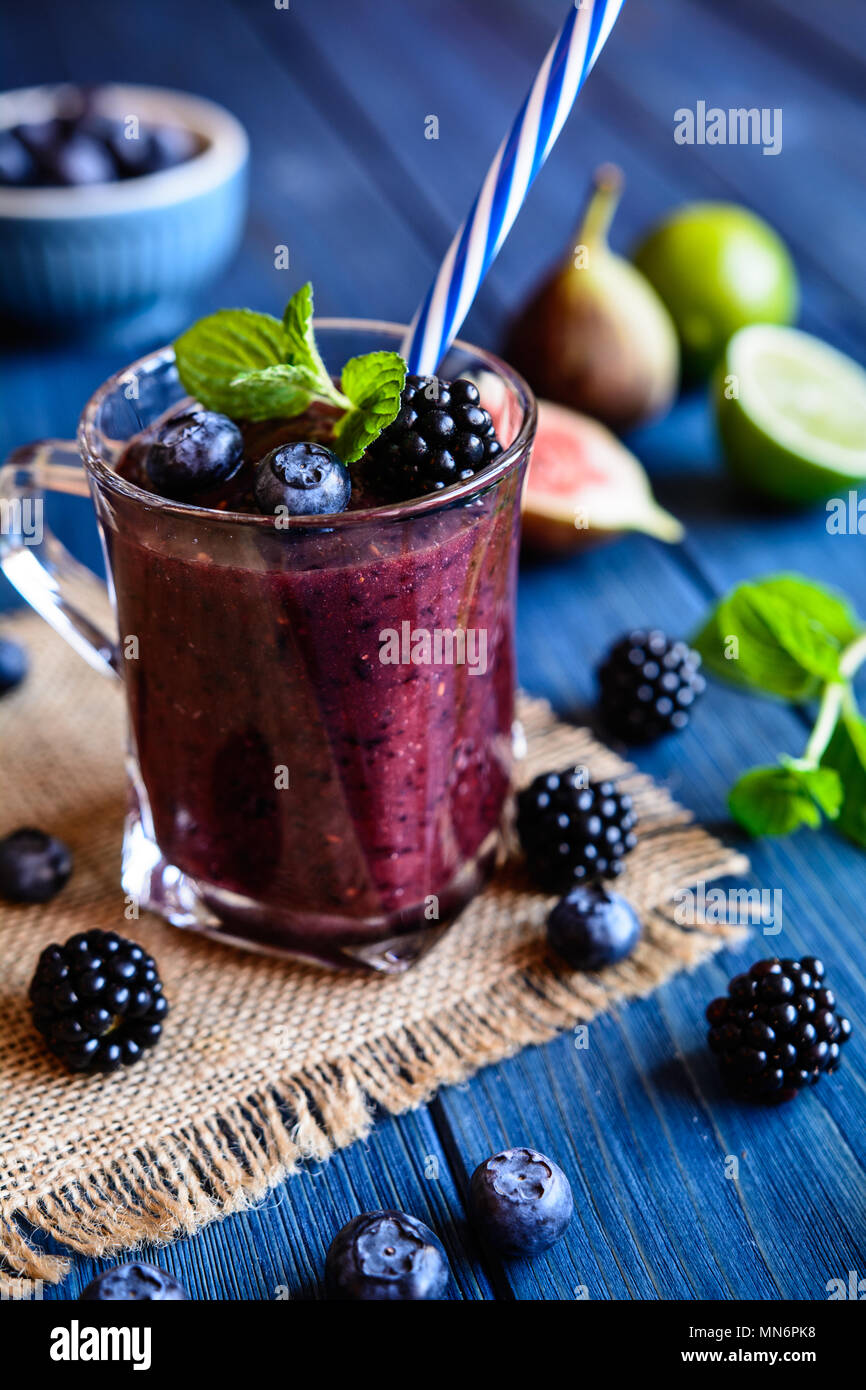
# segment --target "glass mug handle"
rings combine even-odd
[[[118,674],[117,641],[101,626],[104,621],[111,627],[111,607],[107,589],[93,573],[73,557],[43,524],[43,494],[50,491],[89,499],[90,489],[77,446],[73,441],[43,440],[16,448],[0,470],[0,568],[25,600],[94,668],[109,676]]]

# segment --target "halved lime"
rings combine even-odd
[[[715,398],[717,419],[728,466],[741,481],[760,492],[791,502],[817,502],[866,480],[866,372],[855,361],[811,335],[791,328],[762,324],[743,328],[731,338],[716,379]]]

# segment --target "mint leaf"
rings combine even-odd
[[[311,283],[307,282],[292,297],[286,306],[283,317],[283,326],[286,342],[286,360],[293,365],[308,368],[319,380],[323,380],[332,385],[329,375],[316,346],[313,325],[313,292]]]
[[[232,407],[226,412],[234,417],[252,420],[259,420],[280,417],[292,417],[302,413],[317,395],[318,379],[306,368],[282,363],[255,371],[241,373],[228,385],[227,392]]]
[[[355,461],[399,412],[407,366],[394,352],[374,352],[351,359],[342,370],[342,391],[335,386],[316,346],[313,322],[313,290],[308,282],[288,301],[282,321],[248,310],[224,310],[197,322],[174,343],[178,372],[185,390],[208,409],[225,413],[235,420],[298,416],[316,399],[335,405],[345,412],[334,428],[336,450],[346,463]]]
[[[356,357],[347,362],[343,369],[341,380],[341,390],[351,403],[351,408],[335,425],[335,438],[336,450],[345,463],[355,462],[368,446],[399,413],[406,374],[406,364],[396,352],[379,351]]]
[[[815,695],[821,683],[838,678],[841,643],[833,629],[844,631],[843,617],[834,596],[792,576],[779,576],[740,585],[720,602],[694,641],[710,671],[736,684],[798,703]],[[813,615],[820,610],[832,628]]]
[[[797,608],[802,614],[821,625],[844,647],[854,641],[864,628],[852,606],[843,594],[795,574],[781,574],[761,580],[759,586],[764,593],[771,593]]]
[[[844,786],[844,800],[836,823],[839,830],[859,845],[866,848],[866,723],[852,703],[842,713],[822,758],[822,766],[833,769],[838,773]]]
[[[199,321],[178,338],[174,346],[177,368],[184,389],[208,409],[240,417],[232,384],[241,373],[258,371],[283,362],[286,350],[285,333],[281,322],[272,316],[244,309],[220,311]]]
[[[832,820],[838,813],[842,798],[842,785],[838,773],[829,768],[801,768],[791,760],[780,766],[754,768],[740,777],[730,792],[728,805],[732,816],[752,835],[782,835],[790,833],[804,824],[814,829],[820,826],[822,809]]]

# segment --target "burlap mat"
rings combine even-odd
[[[544,953],[544,922],[551,900],[529,890],[519,870],[503,871],[418,967],[400,977],[336,974],[248,954],[172,928],[151,916],[127,922],[118,880],[123,795],[121,691],[87,667],[39,619],[24,615],[3,625],[30,650],[34,672],[23,687],[0,701],[1,833],[31,823],[60,835],[75,852],[76,872],[66,889],[47,907],[0,907],[0,1276],[61,1279],[69,1262],[34,1249],[19,1218],[89,1256],[195,1231],[214,1218],[246,1207],[308,1158],[319,1160],[368,1133],[374,1103],[395,1114],[427,1100],[439,1086],[466,1078],[478,1069],[604,1010],[613,999],[646,994],[682,968],[693,967],[738,931],[732,927],[685,929],[673,922],[672,893],[691,882],[744,872],[747,863],[700,828],[664,791],[581,730],[558,723],[541,701],[521,701],[529,748],[521,777],[573,762],[588,765],[593,776],[615,776],[635,795],[642,837],[619,884],[646,923],[643,940],[630,960],[595,977],[569,971]],[[71,1076],[47,1054],[29,1019],[26,990],[43,946],[94,926],[134,936],[156,957],[172,1007],[163,1040],[144,1062],[109,1077]]]

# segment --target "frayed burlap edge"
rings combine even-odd
[[[21,1223],[49,1235],[84,1257],[108,1256],[144,1243],[163,1244],[256,1203],[307,1160],[325,1161],[333,1152],[369,1135],[374,1104],[395,1115],[427,1102],[440,1086],[464,1081],[480,1069],[596,1016],[615,999],[647,996],[662,982],[645,959],[651,949],[670,953],[669,977],[681,969],[693,969],[710,955],[747,934],[742,927],[713,924],[685,931],[656,910],[645,925],[645,943],[627,962],[599,977],[560,970],[551,959],[526,969],[474,1000],[467,998],[435,1020],[426,1019],[366,1043],[352,1055],[280,1078],[205,1120],[182,1127],[155,1144],[144,1144],[133,1154],[42,1198],[0,1210],[0,1256],[17,1278],[0,1275],[0,1291],[8,1293],[23,1279],[59,1282],[69,1270],[69,1259],[38,1251],[22,1232]],[[724,866],[724,874],[743,872],[743,861]]]

